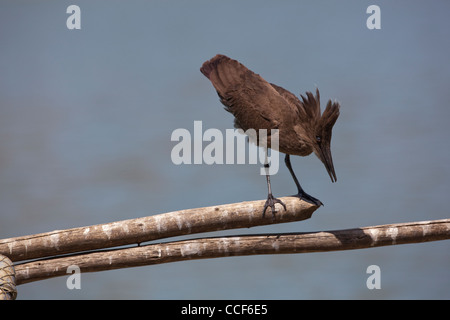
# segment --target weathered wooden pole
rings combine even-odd
[[[393,224],[343,230],[300,233],[249,235],[205,238],[145,245],[122,249],[95,252],[32,262],[16,265],[16,278],[17,284],[21,284],[58,276],[67,275],[67,268],[74,265],[80,268],[81,272],[92,272],[165,263],[193,259],[204,259],[231,256],[320,252],[369,248],[382,246],[424,242],[450,239],[450,219]]]
[[[265,201],[252,201],[177,211],[140,218],[90,226],[60,230],[43,233],[0,240],[0,254],[6,255],[13,261],[17,261],[40,258],[78,252],[140,243],[175,236],[228,229],[245,228],[270,224],[298,221],[310,218],[317,207],[296,197],[283,197],[283,201],[286,205],[286,211],[280,207],[274,219],[270,213],[263,218],[261,214]]]
[[[9,258],[5,256],[0,254],[0,300],[15,300],[17,296],[16,284],[15,277],[15,270],[12,262]]]

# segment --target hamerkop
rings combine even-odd
[[[211,60],[204,62],[200,70],[212,83],[227,111],[233,114],[235,118],[235,127],[245,130],[252,129],[257,130],[262,129],[267,129],[267,146],[270,147],[270,129],[279,129],[279,146],[278,151],[285,153],[285,163],[298,189],[297,197],[314,204],[318,206],[323,205],[321,201],[307,194],[300,185],[291,165],[290,155],[307,156],[314,152],[324,165],[333,183],[337,181],[332,159],[330,147],[333,126],[339,115],[339,103],[329,100],[322,115],[320,109],[320,98],[318,88],[315,96],[310,92],[306,92],[306,97],[301,95],[302,101],[290,92],[281,87],[266,81],[260,75],[256,74],[237,61],[223,55],[216,55]],[[283,202],[272,195],[269,175],[266,174],[268,189],[268,197],[263,209],[263,217],[267,208],[271,207],[273,217],[275,214],[275,203],[281,204],[286,211],[286,207]],[[265,167],[269,167],[266,162]]]

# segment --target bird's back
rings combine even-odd
[[[299,110],[300,100],[288,91],[278,86],[270,84],[259,75],[253,72],[237,61],[222,55],[217,55],[210,60],[205,62],[200,70],[212,83],[227,111],[231,112],[235,118],[235,126],[244,130],[253,129],[257,130],[262,129],[270,130],[279,129],[279,150],[285,153],[303,155],[309,154],[312,150],[305,145],[301,135],[301,122],[299,118]]]

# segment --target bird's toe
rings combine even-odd
[[[286,211],[286,205],[280,200],[272,196],[274,195],[270,194],[269,194],[264,206],[262,215],[264,218],[265,214],[265,213],[268,207],[270,207],[272,212],[272,220],[275,216],[276,211],[275,208],[275,204],[278,203],[282,205],[285,211]]]
[[[319,207],[324,205],[320,200],[316,198],[311,196],[308,194],[304,192],[303,193],[299,193],[296,195],[295,196],[305,201],[313,204]]]

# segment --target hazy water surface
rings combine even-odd
[[[449,218],[448,205],[450,186],[449,108],[450,94],[450,23],[447,18],[450,7],[448,1],[376,1],[381,9],[381,30],[368,30],[366,25],[368,1],[237,1],[217,2],[195,1],[76,1],[81,10],[81,30],[66,29],[68,2],[1,1],[0,10],[0,238],[4,238],[146,216],[169,211],[266,198],[266,185],[257,165],[174,165],[171,161],[171,133],[178,128],[193,129],[194,120],[201,120],[205,128],[232,129],[232,116],[224,111],[209,81],[198,71],[202,63],[219,52],[237,59],[269,81],[298,94],[320,88],[323,105],[328,98],[341,102],[341,114],[333,132],[332,151],[338,182],[332,185],[323,164],[313,155],[307,158],[292,157],[293,166],[305,190],[325,203],[309,221],[226,232],[216,234],[296,232],[341,229],[391,223]],[[253,299],[337,299],[384,298],[389,299],[450,298],[449,245],[447,241],[340,252],[242,257],[192,261],[82,275],[82,290],[67,290],[64,277],[19,286],[19,299],[106,299],[113,298],[156,299],[222,298]],[[281,160],[279,173],[271,179],[275,196],[293,195],[296,188]],[[367,290],[367,266],[378,265],[381,270],[381,290]]]

